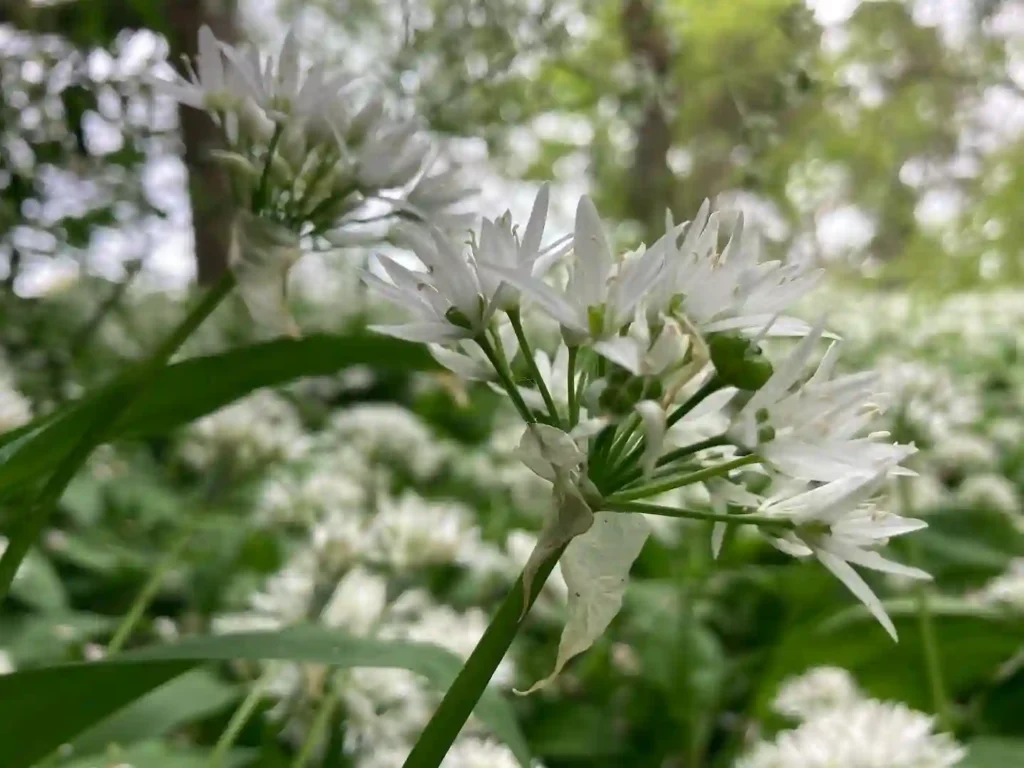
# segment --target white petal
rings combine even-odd
[[[606,296],[607,282],[612,270],[613,262],[612,253],[599,215],[591,199],[587,196],[582,196],[579,201],[576,213],[574,244],[576,260],[569,289],[582,307],[603,304]]]
[[[374,325],[368,326],[372,331],[408,341],[426,343],[443,343],[471,337],[471,331],[443,322],[429,322],[425,321],[394,325]]]
[[[595,342],[592,347],[597,353],[629,371],[635,375],[641,375],[641,362],[640,357],[642,353],[635,340],[627,336],[612,336],[612,337]]]
[[[534,202],[530,217],[523,235],[520,247],[520,253],[531,259],[539,253],[549,206],[549,184],[543,183],[540,188]]]
[[[642,515],[601,512],[596,514],[591,529],[571,541],[561,561],[562,572],[568,588],[567,622],[561,637],[554,669],[550,675],[536,683],[524,693],[529,693],[544,687],[552,681],[571,658],[588,649],[605,630],[620,610],[629,572],[650,533],[650,525]]]
[[[586,326],[580,322],[572,305],[560,294],[541,280],[518,271],[490,263],[479,263],[482,272],[492,272],[511,285],[519,289],[555,320],[562,325],[586,334]]]
[[[864,550],[833,537],[829,537],[828,541],[823,545],[826,550],[850,563],[877,571],[906,577],[919,580],[930,581],[932,578],[930,574],[923,570],[886,559],[880,553],[870,550]]]
[[[715,522],[712,529],[711,540],[711,547],[714,560],[719,557],[724,541],[725,536],[728,529],[728,524],[724,522]]]
[[[493,377],[494,371],[486,365],[470,356],[436,344],[431,344],[427,347],[434,359],[444,367],[462,377],[470,380],[485,381]]]
[[[839,579],[867,608],[894,640],[898,640],[896,629],[878,597],[873,592],[869,586],[849,564],[826,550],[815,548],[814,553],[821,563]]]

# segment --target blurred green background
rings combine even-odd
[[[897,553],[936,575],[930,595],[942,681],[938,695],[926,666],[917,593],[897,582],[878,582],[902,635],[896,646],[819,568],[785,559],[760,539],[737,536],[715,564],[701,524],[668,525],[648,544],[613,628],[546,693],[511,701],[531,751],[545,766],[731,766],[753,743],[787,724],[770,707],[781,681],[815,666],[844,666],[866,694],[934,714],[970,749],[963,766],[1024,767],[1024,368],[1021,364],[1024,289],[1024,7],[1010,0],[879,1],[697,0],[408,0],[385,3],[275,0],[1,0],[0,14],[0,433],[52,412],[147,353],[182,314],[191,281],[208,283],[226,268],[225,180],[205,156],[217,139],[209,119],[155,95],[150,81],[191,53],[202,23],[224,39],[274,46],[293,22],[307,52],[372,76],[405,109],[418,112],[477,186],[481,213],[525,215],[539,182],[553,181],[552,231],[565,232],[578,194],[589,190],[624,248],[662,234],[666,207],[684,220],[707,198],[740,208],[766,236],[768,252],[826,266],[829,285],[804,310],[810,318],[824,311],[845,340],[844,365],[879,368],[895,402],[885,428],[922,449],[891,503],[931,524]],[[365,295],[355,273],[369,254],[348,250],[311,255],[295,270],[291,297],[306,339],[231,359],[217,379],[179,379],[167,392],[191,386],[188,405],[150,402],[145,421],[93,456],[15,582],[14,595],[0,614],[0,648],[5,668],[101,657],[115,627],[158,567],[162,574],[131,646],[203,632],[318,622],[338,631],[436,642],[465,657],[526,557],[542,516],[545,491],[509,454],[517,436],[497,397],[486,388],[467,390],[419,360],[396,361],[392,347],[366,345],[360,330],[391,312]],[[199,767],[257,679],[266,689],[230,756],[238,766],[291,766],[327,696],[338,698],[309,765],[396,767],[436,694],[406,673],[330,673],[323,666],[246,664],[199,668],[105,722],[47,765]],[[524,686],[548,670],[558,636],[562,598],[555,583],[522,633],[499,687]],[[228,302],[188,344],[188,355],[207,355],[262,341],[242,307]],[[470,751],[452,766],[503,766],[510,757],[494,745],[492,758]],[[17,516],[16,493],[0,505],[0,532]],[[358,346],[359,366],[336,363]]]

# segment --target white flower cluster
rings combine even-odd
[[[950,768],[960,763],[967,753],[949,734],[934,732],[934,718],[898,703],[881,701],[864,697],[846,670],[820,667],[784,685],[775,703],[777,711],[803,722],[796,728],[780,732],[773,740],[760,742],[737,762],[737,768]]]
[[[276,460],[295,460],[304,454],[308,447],[307,437],[297,414],[291,404],[271,390],[261,390],[191,423],[179,450],[184,461],[195,468],[205,468],[222,463],[236,469],[258,468]]]
[[[971,595],[970,599],[987,606],[993,607],[1018,613],[1024,613],[1024,559],[1017,559],[1012,562],[1004,573],[992,579],[979,590]]]
[[[1024,413],[1020,399],[1014,394],[1023,384],[1017,362],[1020,324],[1024,319],[1024,296],[1018,291],[983,292],[956,294],[938,301],[896,293],[862,293],[841,303],[834,292],[825,291],[810,302],[809,313],[824,305],[841,307],[830,315],[833,325],[842,331],[848,359],[877,368],[892,399],[886,425],[906,439],[913,439],[920,449],[910,464],[918,476],[907,479],[910,511],[922,515],[942,509],[985,509],[1019,516],[1022,505],[1014,468],[1020,461],[1019,448],[1024,440]],[[844,303],[856,311],[842,311]]]
[[[255,47],[235,47],[219,41],[205,25],[199,32],[198,55],[187,79],[157,80],[154,85],[180,103],[207,112],[222,129],[225,148],[212,151],[211,158],[226,167],[232,182],[236,215],[231,260],[240,291],[254,317],[283,331],[296,330],[284,302],[288,272],[301,255],[301,237],[338,247],[381,242],[388,224],[398,217],[443,220],[457,227],[463,216],[448,217],[446,210],[470,193],[460,182],[458,168],[435,170],[436,151],[416,120],[399,118],[386,104],[380,90],[345,72],[331,72],[322,63],[303,64],[295,28],[290,29],[276,58],[263,56]]]
[[[761,242],[741,221],[704,205],[693,221],[676,226],[669,217],[665,235],[652,245],[617,257],[590,198],[579,200],[573,236],[543,245],[550,191],[542,185],[522,233],[507,215],[486,221],[465,249],[435,226],[405,224],[400,235],[422,265],[419,269],[383,256],[365,278],[370,289],[410,313],[410,322],[374,327],[381,333],[429,344],[439,362],[466,379],[487,381],[508,396],[526,427],[517,451],[524,465],[553,486],[554,511],[523,574],[527,589],[540,564],[560,556],[569,591],[569,616],[555,669],[589,646],[619,610],[627,574],[650,530],[645,514],[715,520],[714,548],[719,549],[730,524],[758,526],[774,546],[797,557],[814,557],[849,587],[894,637],[896,632],[878,599],[852,565],[922,579],[928,574],[887,560],[876,550],[890,539],[925,525],[878,508],[872,501],[914,449],[870,428],[887,403],[875,373],[837,374],[838,344],[823,345],[824,324],[811,326],[785,313],[817,284],[819,272],[806,266],[762,258]],[[705,485],[715,511],[702,513],[649,502],[697,482]],[[542,314],[561,328],[558,349],[534,349],[522,320],[523,310]],[[798,338],[780,362],[772,363],[761,344],[767,337]],[[718,429],[695,443],[678,443],[697,421],[718,424]],[[762,478],[756,494],[743,481],[751,474]]]
[[[440,645],[465,659],[486,629],[488,617],[482,608],[460,602],[458,611],[427,590],[413,586],[409,575],[436,567],[453,568],[481,585],[513,578],[529,554],[530,535],[522,531],[509,536],[504,545],[484,541],[473,511],[453,498],[425,497],[418,490],[436,490],[468,454],[465,449],[434,434],[422,420],[399,406],[370,404],[352,407],[330,420],[320,432],[307,432],[302,453],[276,466],[263,481],[254,522],[285,538],[289,531],[296,534],[295,546],[282,568],[245,599],[242,610],[217,616],[213,627],[220,632],[271,630],[312,621],[358,636],[374,636]],[[437,702],[439,695],[409,672],[387,669],[348,669],[329,676],[317,665],[270,663],[261,667],[267,677],[266,694],[276,702],[273,711],[298,743],[306,737],[317,710],[329,694],[339,698],[346,714],[346,751],[360,768],[401,764]],[[515,764],[508,749],[484,739],[475,725],[454,746],[445,766]],[[508,659],[497,670],[492,684],[507,687],[514,683],[515,665]],[[547,593],[549,606],[564,604],[564,583],[560,598],[555,578]],[[259,422],[259,412],[252,410],[252,422]],[[547,498],[541,494],[532,502],[543,503]],[[238,433],[243,445],[250,439]]]
[[[6,359],[0,355],[0,434],[20,427],[32,419],[32,403],[18,390],[15,384],[13,374],[9,369]]]

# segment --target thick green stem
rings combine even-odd
[[[67,486],[95,448],[103,442],[109,429],[156,377],[173,354],[222,301],[235,285],[233,276],[228,273],[204,295],[196,306],[158,348],[155,353],[135,371],[125,377],[123,386],[113,387],[109,393],[95,404],[95,415],[76,444],[61,461],[20,522],[10,539],[9,545],[0,558],[0,604],[5,599],[18,568],[31,547],[41,534]]]
[[[541,375],[521,322],[521,315],[518,308],[507,312],[514,332],[535,384],[541,395],[549,412],[553,425],[560,426],[560,417],[556,405],[544,379]]]
[[[148,607],[157,594],[164,580],[173,568],[190,541],[194,531],[193,524],[186,523],[168,550],[154,568],[150,576],[134,600],[118,627],[108,645],[108,654],[113,655],[120,651]]]
[[[608,501],[622,502],[654,496],[672,490],[726,474],[733,469],[759,462],[761,457],[752,454],[690,473],[669,477],[662,482],[616,493],[608,497]]]
[[[518,629],[523,611],[523,585],[521,575],[502,603],[478,644],[449,689],[404,763],[403,768],[438,768],[448,751],[469,717],[511,644]],[[564,546],[541,563],[532,581],[531,592],[527,605],[532,605],[563,551]]]
[[[493,346],[483,333],[475,339],[476,341],[494,368],[505,389],[520,415],[527,424],[535,423],[536,419],[524,401],[512,378],[506,362],[503,357],[499,356]]]
[[[779,528],[795,528],[795,523],[791,520],[766,515],[750,514],[733,514],[691,510],[647,503],[620,501],[607,498],[601,508],[610,511],[628,513],[640,513],[704,521],[721,522]]]

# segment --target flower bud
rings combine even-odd
[[[730,333],[720,333],[712,336],[708,343],[711,359],[716,369],[718,376],[726,385],[749,391],[757,390],[766,383],[773,373],[772,366],[759,347],[741,335]]]

